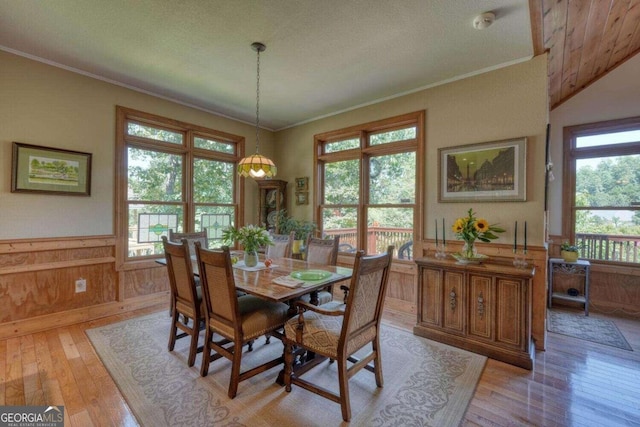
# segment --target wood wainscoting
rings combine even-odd
[[[139,267],[117,272],[115,260],[115,236],[87,236],[81,237],[0,240],[0,339],[27,334],[94,319],[158,304],[168,305],[168,293],[169,287],[166,269],[152,262],[145,261]],[[75,281],[81,278],[86,280],[86,292],[75,293]]]
[[[401,316],[410,315],[417,319],[417,266],[413,260],[402,260],[394,259],[391,266],[391,269],[385,301],[384,309],[391,316],[395,313]],[[351,268],[353,267],[355,256],[350,254],[339,254],[338,259],[338,265]],[[338,286],[334,286],[334,299],[339,299],[344,298]]]

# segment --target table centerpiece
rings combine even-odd
[[[466,264],[473,263],[479,263],[488,258],[486,255],[478,254],[475,245],[475,241],[478,240],[487,243],[499,237],[494,233],[501,233],[506,230],[496,225],[490,225],[486,219],[476,217],[476,213],[470,208],[468,211],[467,216],[456,219],[452,227],[453,232],[456,234],[456,238],[465,241],[462,251],[451,254],[460,263]]]
[[[271,237],[265,228],[260,227],[253,225],[248,225],[237,229],[234,226],[230,226],[223,230],[222,238],[225,244],[231,244],[235,241],[241,244],[244,250],[244,264],[248,267],[255,267],[258,263],[258,257],[257,250],[264,246],[274,244]]]

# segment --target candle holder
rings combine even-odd
[[[526,259],[526,251],[523,251],[522,254],[518,254],[518,252],[514,250],[514,256],[513,263],[514,267],[523,269],[528,267],[528,262]]]
[[[435,256],[438,259],[444,259],[447,257],[446,248],[446,244],[439,245],[437,244],[436,243]]]

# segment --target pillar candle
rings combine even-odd
[[[443,244],[444,247],[446,245],[445,236],[445,220],[443,217],[442,222],[443,234],[442,238]]]
[[[526,254],[527,248],[527,223],[525,220],[524,227],[524,251]]]
[[[435,220],[435,242],[437,248],[438,242],[438,227],[437,220]]]
[[[515,223],[514,244],[513,250],[515,254],[516,250],[517,252],[517,220]]]

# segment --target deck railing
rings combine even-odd
[[[392,244],[395,247],[394,256],[402,259],[412,259],[412,254],[413,230],[404,228],[378,227],[368,227],[367,242],[367,247],[374,249],[376,253],[380,253],[385,252],[387,247]],[[340,236],[340,251],[345,252],[353,252],[357,246],[357,230],[354,228],[339,229],[325,230],[325,236]]]
[[[576,236],[576,244],[582,248],[580,253],[581,257],[589,259],[635,263],[640,263],[640,236],[611,235],[579,233]]]

